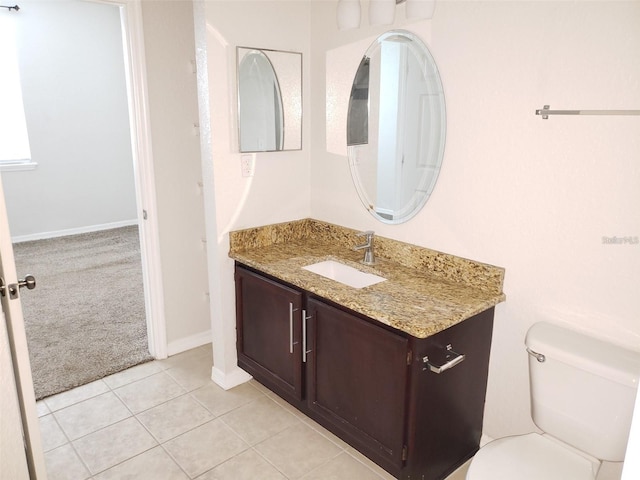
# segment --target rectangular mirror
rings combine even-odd
[[[239,146],[240,152],[260,152],[298,150],[302,148],[302,53],[245,47],[237,47],[238,119]]]

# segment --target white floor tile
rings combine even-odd
[[[286,480],[286,477],[270,464],[256,452],[250,449],[234,457],[199,477],[198,480]]]
[[[52,414],[39,417],[39,423],[43,446],[43,450],[46,452],[70,442],[60,427]]]
[[[305,480],[351,480],[355,479],[362,480],[381,480],[380,476],[353,457],[344,452],[312,471],[301,479]]]
[[[208,385],[191,392],[191,396],[197,400],[215,416],[219,416],[231,411],[256,399],[264,395],[260,391],[245,383],[226,391],[214,383]]]
[[[394,480],[394,477],[372,461],[356,450],[350,447],[345,451],[350,455],[376,473],[384,480]]]
[[[393,480],[392,476],[341,440],[279,399],[254,380],[227,391],[207,380],[211,366],[211,346],[207,345],[162,361],[151,362],[38,402],[45,457],[50,480],[185,480],[189,479],[206,480]],[[465,480],[466,464],[446,480]],[[203,385],[188,393],[195,385]],[[74,440],[67,444],[69,434]]]
[[[131,412],[127,408],[113,392],[108,392],[97,396],[57,411],[53,414],[57,420],[60,426],[70,440],[74,440],[88,434],[115,423],[131,416]]]
[[[138,419],[152,434],[161,443],[171,439],[211,420],[215,417],[212,414],[189,395],[184,395],[158,406],[145,411],[138,415]]]
[[[212,344],[207,344],[202,346],[170,356],[166,359],[160,360],[158,361],[163,369],[168,369],[187,359],[196,358],[202,359],[203,361],[208,362],[212,365],[213,361]]]
[[[45,462],[48,476],[48,480],[84,480],[90,477],[90,473],[85,466],[76,453],[71,444],[67,444],[45,453]]]
[[[188,480],[189,478],[161,447],[156,447],[132,458],[95,476],[94,480],[121,480],[125,479],[138,480]]]
[[[39,417],[41,417],[50,413],[52,412],[46,404],[44,400],[41,400],[36,402],[37,413]]]
[[[289,479],[298,479],[337,456],[343,450],[339,447],[303,423],[299,422],[291,427],[255,446],[255,449]]]
[[[133,413],[138,413],[161,404],[186,393],[185,389],[178,385],[172,378],[163,371],[153,375],[126,385],[115,390],[115,392],[126,405]]]
[[[110,389],[102,380],[99,380],[82,386],[74,388],[74,389],[51,396],[43,400],[51,411],[55,411],[96,396],[106,392]]]
[[[251,445],[254,445],[280,432],[286,428],[300,422],[297,418],[288,412],[270,399],[263,396],[228,413],[220,417],[222,421],[226,424],[243,439]]]
[[[217,418],[162,445],[172,457],[190,477],[194,478],[231,458],[249,448],[249,445]]]
[[[344,441],[322,426],[313,420],[303,415],[301,417],[303,423],[304,423],[334,443],[341,448],[346,450],[346,449],[350,448],[349,444]]]
[[[202,357],[195,357],[193,358],[188,358],[172,367],[165,370],[167,374],[171,376],[176,382],[188,391],[191,391],[196,389],[214,383],[211,379],[212,358],[210,364],[204,361]]]
[[[152,361],[135,366],[120,372],[116,373],[104,378],[103,380],[112,390],[122,386],[129,384],[157,373],[163,370],[160,363],[156,361]]]
[[[88,435],[73,442],[74,447],[91,472],[96,474],[152,448],[158,444],[155,440],[135,418],[130,418]]]

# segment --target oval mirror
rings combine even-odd
[[[272,64],[266,55],[260,50],[251,50],[244,55],[240,61],[238,70],[239,82],[239,102],[240,148],[241,152],[274,151],[282,150],[284,130],[282,97],[278,80]]]
[[[350,167],[354,183],[362,202],[371,214],[382,222],[392,224],[401,223],[413,217],[425,204],[434,188],[443,161],[446,127],[446,118],[444,92],[436,64],[425,44],[413,33],[401,29],[384,33],[369,47],[358,68],[351,90],[347,120],[347,138]]]

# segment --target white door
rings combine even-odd
[[[0,386],[2,393],[0,397],[0,478],[9,478],[19,480],[28,480],[29,475],[22,433],[22,422],[15,381],[9,341],[4,312],[0,310]]]
[[[0,478],[20,480],[24,479],[39,480],[47,480],[34,393],[23,318],[20,300],[20,292],[14,259],[5,205],[4,192],[0,175],[0,278],[2,282],[0,297],[2,308],[0,334],[0,385],[2,389],[0,404]]]

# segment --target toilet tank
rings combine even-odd
[[[598,339],[545,322],[534,324],[528,331],[525,342],[528,350],[544,355],[544,362],[538,361],[534,355],[529,354],[529,361],[532,419],[541,430],[576,448],[601,460],[612,461],[623,461],[631,422],[640,373],[640,353],[619,347]]]

